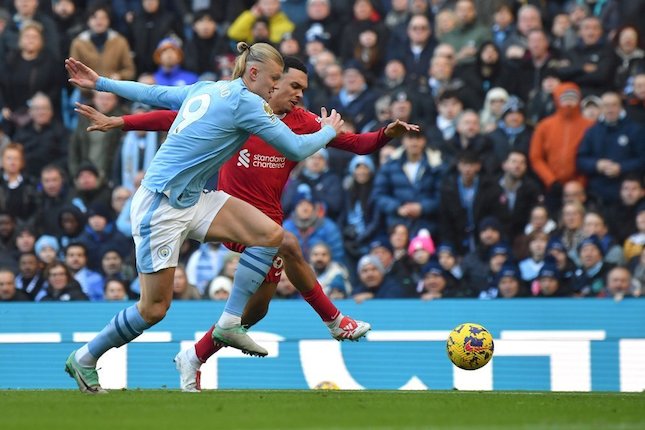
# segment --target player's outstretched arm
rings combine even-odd
[[[373,132],[359,134],[351,133],[340,133],[328,146],[362,155],[370,154],[377,151],[393,138],[396,138],[408,131],[419,131],[419,126],[415,124],[409,124],[399,120],[396,120],[385,127]]]
[[[71,57],[65,60],[65,66],[70,77],[69,82],[84,89],[111,92],[119,96],[132,101],[136,101],[155,106],[165,107],[171,109],[179,109],[191,86],[171,87],[172,86],[148,85],[136,82],[128,81],[118,81],[99,76],[95,71],[76,59]]]
[[[124,124],[123,118],[116,116],[108,116],[98,111],[92,107],[78,102],[76,102],[75,112],[76,112],[88,119],[90,124],[86,129],[88,132],[95,131],[107,132],[112,129],[122,129]]]
[[[289,159],[295,161],[300,161],[324,147],[336,136],[344,123],[340,115],[334,109],[328,117],[326,110],[322,111],[321,119],[322,129],[316,133],[300,135],[295,134],[281,121],[277,119],[266,102],[261,101],[257,95],[240,98],[240,103],[234,114],[237,127],[249,133],[256,135],[277,149]]]
[[[391,139],[397,138],[401,136],[405,133],[409,131],[416,131],[416,132],[420,131],[420,127],[415,124],[411,124],[401,121],[397,119],[389,124],[385,128],[385,135]]]
[[[105,132],[111,129],[117,128],[126,131],[136,130],[149,131],[168,131],[177,115],[177,111],[163,110],[157,110],[149,112],[129,115],[124,115],[119,117],[111,116],[106,116],[90,106],[79,103],[76,103],[75,111],[87,118],[90,122],[90,126],[87,127],[87,131],[100,131]]]

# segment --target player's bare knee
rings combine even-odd
[[[153,325],[161,321],[165,316],[169,308],[169,304],[162,302],[157,302],[153,303],[144,305],[140,303],[139,309],[142,317],[147,323]]]
[[[283,239],[280,247],[278,252],[284,259],[293,260],[297,258],[302,258],[302,255],[297,237],[292,233],[285,231]]]

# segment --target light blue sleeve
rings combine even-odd
[[[100,77],[96,83],[96,89],[99,91],[110,92],[132,101],[136,101],[158,107],[163,107],[174,110],[178,110],[190,90],[191,86],[171,86],[149,85],[131,81],[121,81]]]
[[[237,127],[257,136],[277,149],[289,159],[295,161],[300,161],[315,153],[320,149],[324,147],[337,136],[334,128],[328,125],[324,126],[320,131],[311,134],[297,135],[273,114],[268,104],[258,96],[252,93],[241,94],[235,118]]]

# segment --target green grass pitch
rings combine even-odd
[[[103,396],[88,396],[75,391],[9,391],[0,391],[0,426],[3,430],[18,429],[80,429],[84,430],[117,429],[170,429],[177,430],[210,429],[476,429],[645,429],[645,394],[638,393],[459,392],[455,391],[275,391],[207,391],[200,393],[182,393],[178,391],[147,390],[113,391]]]

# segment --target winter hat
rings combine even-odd
[[[507,114],[512,113],[520,113],[524,114],[524,109],[525,105],[519,98],[515,96],[511,96],[508,100],[504,106],[502,113],[502,118],[504,118]]]
[[[36,254],[40,254],[43,248],[48,247],[52,248],[58,254],[60,247],[56,238],[56,237],[48,235],[43,235],[36,241],[34,247]]]
[[[559,237],[552,237],[547,244],[546,252],[547,251],[548,252],[552,250],[558,250],[558,251],[566,253],[567,251],[565,246],[561,238]]]
[[[178,56],[180,64],[183,61],[184,55],[182,47],[182,41],[177,36],[172,35],[161,40],[153,54],[153,59],[156,64],[160,64],[161,56],[162,52],[167,49],[174,49]]]
[[[423,277],[428,274],[432,274],[445,277],[446,273],[439,263],[435,260],[431,260],[425,265],[421,268],[420,275]]]
[[[358,272],[365,266],[369,264],[374,265],[381,274],[385,274],[385,269],[382,264],[378,257],[371,255],[365,255],[358,261],[357,268]]]
[[[367,155],[355,155],[351,160],[349,166],[349,174],[353,175],[358,165],[365,165],[373,174],[375,171],[375,166],[373,161],[371,157]]]
[[[408,249],[408,254],[411,255],[416,251],[422,249],[426,250],[430,254],[434,254],[435,250],[434,242],[428,230],[426,229],[421,229],[418,233],[416,237],[411,240]]]
[[[596,247],[599,251],[602,256],[604,256],[604,253],[602,245],[600,240],[597,235],[591,235],[581,241],[577,248],[578,253],[580,253],[583,247],[588,245],[592,245]]]
[[[303,183],[298,185],[296,192],[294,196],[293,205],[295,206],[302,201],[307,201],[311,203],[315,203],[312,192],[311,187],[308,185]]]
[[[208,296],[212,299],[217,291],[222,290],[226,291],[230,294],[232,290],[233,285],[233,281],[229,278],[225,276],[218,276],[213,279],[210,283],[208,290]]]

